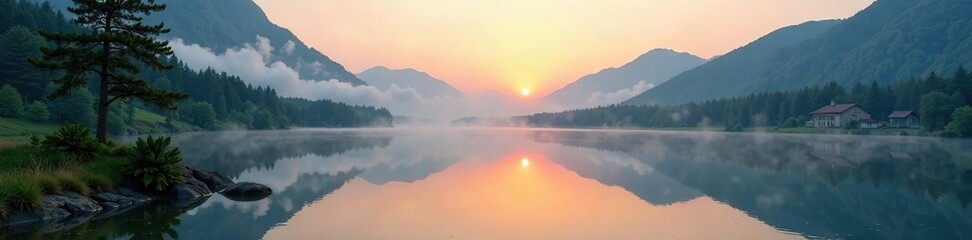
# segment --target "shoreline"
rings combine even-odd
[[[216,172],[194,169],[180,164],[176,167],[183,175],[183,179],[169,188],[166,192],[156,193],[141,190],[131,186],[121,186],[109,191],[93,193],[86,196],[73,192],[66,192],[62,194],[44,195],[41,206],[32,210],[19,210],[14,212],[6,219],[0,221],[0,233],[4,232],[15,233],[41,230],[50,231],[69,229],[91,221],[118,216],[136,209],[156,203],[168,202],[179,208],[186,208],[200,204],[214,194],[219,193],[234,184],[232,180]]]

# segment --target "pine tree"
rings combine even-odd
[[[958,70],[957,69],[952,78],[951,88],[961,93],[965,98],[965,104],[972,105],[972,75],[965,68],[960,66]]]
[[[53,48],[42,47],[43,59],[31,59],[31,63],[43,69],[64,71],[65,75],[53,81],[61,86],[50,97],[54,98],[64,96],[77,89],[85,87],[88,82],[88,75],[93,74],[99,77],[96,85],[98,90],[97,109],[98,107],[96,134],[99,141],[107,142],[107,121],[109,105],[118,100],[137,98],[164,108],[171,109],[175,108],[174,101],[188,98],[186,94],[151,88],[146,81],[137,77],[140,72],[137,62],[154,69],[168,69],[172,67],[164,63],[159,57],[171,55],[172,51],[165,41],[158,41],[153,37],[170,31],[162,24],[154,25],[146,25],[142,23],[142,16],[165,10],[165,5],[156,3],[152,0],[145,2],[138,0],[73,0],[75,5],[67,10],[76,15],[74,22],[88,28],[87,32],[73,33],[58,33],[42,31],[40,34],[57,45]]]
[[[39,47],[44,44],[44,39],[34,33],[28,28],[21,26],[16,26],[9,29],[4,33],[0,35],[0,68],[0,75],[1,81],[11,84],[16,89],[28,100],[38,100],[42,98],[46,82],[43,81],[39,70],[30,65],[27,61],[28,57],[36,57],[40,55]]]

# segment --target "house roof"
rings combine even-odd
[[[834,105],[828,105],[810,113],[810,114],[814,115],[821,114],[839,114],[847,111],[858,105],[856,104],[838,104]]]
[[[910,116],[911,115],[915,115],[917,118],[917,114],[915,112],[911,111],[895,111],[887,117],[892,118],[906,118]]]

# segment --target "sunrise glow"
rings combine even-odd
[[[525,168],[525,167],[529,167],[530,161],[529,163],[529,159],[525,158],[521,159],[521,166]]]
[[[520,94],[523,96],[529,96],[531,93],[530,89],[524,88],[525,89],[521,89]]]
[[[654,48],[668,48],[691,53],[706,58],[725,53],[781,27],[819,19],[846,18],[870,4],[874,0],[775,0],[731,1],[701,0],[673,1],[650,0],[642,1],[414,1],[340,1],[256,0],[273,22],[291,30],[304,41],[342,64],[352,72],[357,72],[379,65],[395,68],[413,68],[422,70],[447,82],[464,92],[498,91],[527,82],[544,86],[530,89],[533,95],[544,95],[586,75],[610,67],[617,67]]]

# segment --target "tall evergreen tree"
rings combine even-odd
[[[5,78],[0,80],[10,84],[28,100],[38,100],[42,98],[45,85],[39,71],[27,62],[28,57],[36,57],[40,55],[39,47],[44,44],[44,39],[34,33],[28,28],[21,26],[10,27],[5,33],[0,34],[0,68],[0,77]]]
[[[169,31],[163,24],[153,25],[142,24],[142,17],[165,9],[165,5],[156,3],[151,0],[74,0],[75,6],[67,8],[70,12],[76,15],[74,22],[89,29],[85,32],[75,33],[58,33],[42,31],[40,34],[57,45],[53,48],[42,47],[43,59],[31,59],[31,63],[43,69],[64,70],[64,76],[53,81],[61,85],[50,97],[54,98],[64,96],[74,90],[87,86],[89,74],[93,74],[99,77],[97,84],[98,94],[97,106],[98,110],[96,137],[102,142],[107,141],[107,118],[109,105],[118,100],[137,98],[167,109],[175,108],[174,101],[188,98],[186,94],[151,88],[146,81],[138,77],[140,70],[137,63],[156,69],[168,69],[172,67],[162,62],[159,57],[171,55],[172,51],[165,41],[157,41],[152,37]]]
[[[965,66],[960,66],[953,75],[951,82],[951,88],[956,91],[957,91],[966,98],[965,100],[967,105],[972,105],[972,75],[963,67]]]

